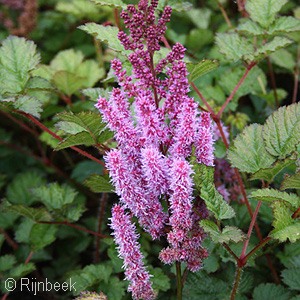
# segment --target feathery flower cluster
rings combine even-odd
[[[187,68],[183,60],[185,48],[177,42],[166,57],[154,63],[154,52],[160,50],[160,43],[163,39],[166,29],[166,23],[170,20],[171,8],[166,7],[156,22],[155,10],[158,4],[158,0],[151,0],[150,6],[147,0],[141,0],[137,6],[129,5],[121,15],[130,34],[120,31],[118,36],[125,49],[133,52],[127,56],[132,66],[132,73],[128,74],[119,60],[115,58],[111,64],[119,83],[119,88],[114,88],[109,99],[100,97],[96,105],[109,129],[115,132],[115,138],[118,145],[116,149],[110,151],[105,158],[111,179],[120,198],[120,205],[114,206],[111,224],[120,255],[124,260],[126,278],[131,282],[129,287],[134,299],[153,299],[153,293],[147,272],[142,262],[142,256],[137,245],[137,237],[130,219],[131,214],[137,218],[141,227],[155,239],[166,235],[169,246],[161,251],[160,258],[164,263],[185,262],[191,271],[197,271],[201,266],[203,258],[208,255],[201,245],[204,233],[199,224],[199,220],[207,215],[204,204],[193,196],[192,167],[188,160],[194,152],[198,162],[209,166],[213,166],[213,146],[212,127],[209,114],[199,112],[197,103],[188,96],[189,88]],[[124,211],[131,211],[130,215]]]

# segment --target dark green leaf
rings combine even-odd
[[[254,289],[253,298],[253,300],[264,300],[268,299],[277,300],[289,300],[291,297],[291,293],[281,285],[277,285],[272,283],[269,283],[265,284],[261,284]]]
[[[6,207],[7,211],[13,212],[17,214],[21,215],[34,221],[49,221],[51,220],[51,216],[46,209],[42,208],[34,208],[23,205],[11,205]]]
[[[219,66],[219,63],[217,61],[213,60],[203,60],[196,64],[189,63],[188,62],[187,67],[189,74],[189,81],[192,82],[199,78],[200,77],[215,69]]]
[[[96,175],[92,175],[86,180],[85,180],[84,184],[90,188],[93,192],[98,193],[107,192],[109,193],[114,191],[114,188],[112,184],[111,184],[108,176]]]
[[[0,272],[3,272],[12,269],[16,262],[16,260],[15,256],[6,254],[0,257]]]
[[[300,268],[295,268],[291,269],[286,269],[282,271],[281,275],[284,283],[289,286],[290,289],[300,291],[300,275],[299,277],[300,272]]]
[[[54,242],[56,238],[56,233],[58,229],[56,225],[48,224],[34,224],[30,233],[30,242],[32,246],[35,251],[43,248]]]

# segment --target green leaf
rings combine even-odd
[[[220,231],[215,223],[209,220],[203,220],[199,223],[203,228],[205,232],[209,234],[212,240],[216,243],[227,243],[231,241],[235,242],[236,243],[246,238],[243,232],[239,229],[235,227],[231,226],[226,226],[222,229],[222,233]]]
[[[196,8],[198,9],[193,8],[193,9],[187,11],[186,13],[190,19],[195,25],[196,26],[201,29],[207,29],[209,25],[211,17],[212,12],[210,9],[206,8]]]
[[[299,220],[295,220],[291,217],[293,213],[286,202],[280,201],[274,201],[271,205],[273,209],[274,220],[273,224],[272,224],[274,228],[271,233],[270,236],[274,238],[279,240],[281,242],[285,242],[288,238],[292,242],[294,242],[300,238],[300,224]]]
[[[275,21],[270,27],[268,30],[268,34],[289,33],[287,32],[299,31],[300,29],[300,20],[296,18],[290,16],[286,17],[284,16],[275,20]]]
[[[103,167],[97,163],[93,161],[88,160],[84,160],[80,162],[73,168],[73,170],[71,176],[71,177],[79,182],[83,182],[86,179],[91,175],[94,174],[102,174],[103,171]]]
[[[57,87],[57,88],[65,94],[69,96],[73,94],[78,91],[81,87],[83,87],[84,78],[78,76],[74,74],[67,71],[59,71],[54,74],[53,78],[53,82]]]
[[[34,171],[26,171],[28,172],[21,173],[15,176],[14,180],[9,185],[7,189],[7,200],[12,204],[18,204],[31,205],[34,201],[34,200],[31,193],[33,189],[40,186],[44,184],[45,182],[44,178],[41,175]]]
[[[233,208],[227,203],[216,189],[214,185],[214,168],[203,165],[198,164],[193,161],[194,177],[194,181],[197,189],[200,193],[201,198],[205,201],[207,208],[214,214],[215,218],[219,220],[232,218],[235,214]]]
[[[119,29],[116,27],[99,25],[95,23],[87,23],[84,25],[82,25],[78,27],[80,29],[92,35],[97,39],[108,44],[108,47],[118,52],[126,52],[117,37]]]
[[[115,277],[110,277],[109,283],[103,282],[105,283],[101,282],[99,285],[99,288],[106,294],[108,299],[111,300],[123,300],[126,292],[126,283],[122,280],[121,280],[117,277],[113,276]],[[113,289],[112,287],[113,285]]]
[[[286,176],[282,182],[280,189],[282,190],[289,189],[300,189],[300,172],[298,172],[295,174],[290,176]]]
[[[290,159],[286,159],[282,161],[277,161],[272,167],[268,168],[261,169],[255,173],[251,176],[251,180],[260,179],[264,180],[269,183],[271,183],[274,179],[276,175],[280,173],[283,169],[289,166],[295,162],[295,160]]]
[[[36,269],[34,264],[30,262],[26,264],[22,263],[10,270],[9,275],[9,277],[15,278],[16,279],[20,279],[18,278],[24,277],[28,274],[35,270]]]
[[[257,36],[265,34],[264,29],[255,22],[249,19],[247,19],[237,27],[237,31],[242,33],[252,35]]]
[[[54,58],[51,62],[50,65],[51,69],[52,69],[56,71],[65,71],[71,73],[75,75],[78,68],[80,66],[84,59],[84,57],[81,51],[76,51],[73,49],[67,49],[69,50],[60,51]]]
[[[31,219],[27,218],[23,218],[22,222],[19,224],[15,232],[15,238],[17,242],[22,243],[29,243],[29,239],[30,233],[32,228],[35,223],[36,222]],[[46,220],[46,219],[42,221],[49,221],[52,219]]]
[[[96,175],[92,175],[87,179],[85,180],[84,184],[89,187],[92,191],[96,193],[100,193],[105,192],[110,193],[114,191],[114,188],[112,184],[111,184],[108,176]]]
[[[33,97],[27,96],[29,95],[23,95],[25,96],[18,97],[16,101],[14,102],[14,106],[15,108],[24,112],[32,115],[38,118],[40,117],[40,113],[42,112],[42,103],[37,99]]]
[[[58,229],[56,225],[48,224],[34,224],[30,233],[30,237],[29,238],[31,243],[34,250],[35,251],[43,248],[55,241],[56,237],[56,233]]]
[[[278,66],[289,70],[289,71],[293,72],[295,65],[295,61],[293,56],[290,52],[285,49],[280,49],[270,55],[271,60]]]
[[[219,63],[215,60],[202,60],[202,61],[196,64],[189,63],[188,62],[187,67],[189,74],[189,81],[192,82],[199,78],[200,77],[210,72],[215,69],[219,66]]]
[[[49,221],[52,219],[51,216],[46,209],[42,208],[34,208],[23,205],[9,205],[11,206],[7,206],[6,210],[17,214],[25,217],[35,221]]]
[[[254,48],[252,44],[246,39],[240,36],[236,33],[218,33],[216,37],[216,42],[219,48],[219,51],[223,54],[229,59],[235,61],[242,59],[243,60],[252,60],[251,54],[254,53]]]
[[[110,97],[110,91],[109,89],[99,88],[88,88],[81,91],[81,92],[91,100],[95,102],[97,101],[100,96],[107,99]]]
[[[286,107],[285,106],[280,108],[268,117],[263,129],[263,135],[265,143],[266,150],[272,155],[277,156],[282,159],[290,155],[292,151],[296,150],[296,147],[300,140],[300,103],[296,103]]]
[[[293,41],[289,39],[284,37],[280,37],[276,36],[271,41],[266,43],[262,46],[257,49],[254,53],[255,60],[259,60],[272,53],[279,49],[283,48],[291,44]]]
[[[84,0],[74,0],[71,2],[58,2],[55,8],[58,11],[65,13],[74,15],[77,19],[81,20],[85,18],[94,19],[92,20],[97,20],[97,16],[99,19],[99,11],[96,6],[92,3],[88,1]]]
[[[2,42],[2,46],[0,49],[0,89],[2,94],[9,93],[19,93],[25,88],[26,84],[30,77],[29,72],[34,69],[40,60],[40,56],[36,51],[36,45],[31,41],[26,41],[25,38],[21,38],[14,36],[10,36]]]
[[[261,284],[254,289],[253,296],[253,300],[264,300],[268,299],[277,300],[289,300],[291,297],[291,293],[281,285],[277,285],[272,283],[269,283],[265,284]]]
[[[170,279],[166,274],[164,274],[161,268],[149,268],[149,273],[154,277],[151,277],[151,280],[153,285],[153,289],[159,291],[166,291],[170,289],[171,288]]]
[[[8,271],[8,270],[12,269],[12,267],[16,264],[16,260],[15,256],[6,254],[0,257],[0,272]]]
[[[300,291],[300,275],[299,277],[300,272],[300,268],[295,268],[291,269],[286,269],[282,271],[281,275],[284,283],[289,286],[290,289]]]
[[[214,300],[227,299],[229,292],[229,285],[225,281],[212,277],[208,276],[205,272],[201,271],[195,273],[189,273],[185,284],[183,290],[183,299],[188,300]]]
[[[119,0],[90,0],[96,4],[100,5],[101,6],[106,6],[119,7],[125,9],[127,6],[123,1]]]
[[[291,194],[284,192],[278,191],[274,189],[264,188],[266,189],[259,189],[251,193],[251,197],[256,199],[259,201],[273,202],[274,201],[284,201],[290,203],[294,208],[298,208],[300,205],[300,198],[295,194]]]
[[[53,183],[46,186],[42,186],[33,190],[33,193],[36,198],[45,205],[48,209],[53,210],[58,210],[69,204],[73,203],[74,200],[77,194],[77,192],[71,187],[67,185],[63,185],[61,186],[57,183]]]
[[[275,157],[271,156],[265,149],[265,146],[263,138],[263,126],[258,124],[252,124],[244,129],[243,132],[236,137],[233,143],[230,147],[228,153],[228,157],[232,165],[240,170],[244,172],[254,173],[261,169],[270,167],[275,160]]]
[[[251,19],[259,24],[264,28],[268,28],[274,21],[276,17],[276,15],[284,4],[287,3],[287,0],[258,0],[260,1],[254,0],[248,0],[246,3],[246,9],[249,14]]]
[[[89,133],[85,132],[81,132],[74,135],[69,136],[59,143],[55,149],[56,151],[61,150],[70,147],[78,145],[82,145],[91,146],[96,144],[94,140]]]
[[[84,78],[82,85],[85,88],[93,87],[98,80],[102,79],[105,75],[105,71],[103,68],[99,68],[98,63],[94,60],[85,60],[78,68],[77,71],[80,76]]]

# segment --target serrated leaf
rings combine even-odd
[[[99,174],[99,175],[103,173],[103,167],[97,163],[93,161],[88,160],[84,160],[76,164],[76,165],[73,169],[72,174],[71,172],[71,177],[79,182],[82,182],[90,176],[90,175],[95,174]]]
[[[254,289],[253,296],[253,300],[264,300],[268,299],[277,300],[289,300],[291,296],[291,293],[281,285],[277,285],[272,283],[269,283],[265,284],[261,284]]]
[[[92,35],[97,39],[108,44],[108,47],[118,52],[126,52],[117,37],[119,29],[116,27],[99,25],[95,23],[87,23],[84,25],[82,25],[78,27],[80,29]]]
[[[190,19],[195,25],[196,26],[201,29],[207,29],[209,25],[211,17],[212,12],[210,9],[206,8],[196,8],[198,9],[193,8],[193,9],[187,11],[187,15],[188,15]]]
[[[50,224],[34,224],[30,233],[30,242],[32,246],[35,251],[43,248],[55,241],[56,237],[56,233],[58,229],[56,225]]]
[[[49,209],[52,210],[57,210],[61,209],[65,206],[71,204],[74,200],[77,194],[77,192],[71,187],[67,185],[61,185],[61,186],[57,183],[53,183],[46,186],[42,186],[34,189],[33,191],[33,195]]]
[[[200,77],[210,72],[215,69],[219,66],[219,63],[215,60],[203,60],[196,64],[189,63],[188,62],[187,67],[189,74],[188,78],[191,83]]]
[[[99,68],[99,67],[96,61],[89,59],[91,60],[87,60],[80,64],[80,65],[77,70],[78,74],[80,74],[80,76],[84,78],[84,79],[82,83],[82,87],[86,88],[93,87],[98,80],[102,79],[105,75],[105,71],[103,68]]]
[[[242,59],[243,60],[252,60],[251,54],[255,53],[254,52],[254,48],[252,44],[246,39],[240,36],[236,33],[218,33],[216,37],[216,42],[219,48],[219,51],[223,54],[229,59],[235,61]]]
[[[36,45],[31,41],[26,41],[25,38],[21,38],[14,36],[10,36],[2,42],[2,46],[0,49],[0,89],[2,94],[9,93],[19,93],[25,88],[26,84],[30,77],[29,72],[34,69],[40,60],[40,55],[36,51]]]
[[[91,1],[98,5],[103,6],[107,6],[118,7],[123,8],[123,9],[127,7],[127,6],[123,1],[119,0],[93,0]]]
[[[246,3],[246,9],[249,14],[251,19],[261,25],[262,27],[267,28],[273,23],[276,17],[276,15],[284,4],[287,3],[287,0],[258,0],[260,1],[254,0],[248,0]]]
[[[84,57],[81,51],[76,51],[73,49],[67,49],[69,50],[60,51],[54,58],[51,62],[50,65],[51,68],[56,71],[64,71],[75,74],[77,70],[80,65],[83,61]]]
[[[237,31],[251,35],[257,36],[265,34],[264,29],[255,22],[249,19],[246,19],[245,22],[241,23],[237,28]]]
[[[282,159],[288,156],[292,151],[296,150],[296,147],[300,140],[300,103],[296,103],[286,107],[285,106],[280,108],[268,117],[263,129],[263,134],[266,150],[272,155],[277,156]]]
[[[109,283],[104,282],[103,284],[102,281],[99,285],[102,291],[107,295],[108,299],[113,300],[122,300],[124,297],[126,290],[126,284],[123,280],[122,282],[118,277],[112,276],[114,277],[110,277],[110,279]],[[111,286],[115,287],[112,290]]]
[[[72,135],[66,138],[62,141],[56,146],[55,150],[61,150],[70,147],[78,145],[82,145],[91,146],[96,144],[95,142],[89,133],[85,132],[81,132],[74,135]]]
[[[83,85],[85,79],[67,71],[59,71],[54,74],[53,78],[53,82],[57,87],[57,88],[65,94],[69,96],[73,94],[79,90]]]
[[[42,112],[42,103],[37,99],[33,97],[26,95],[16,98],[18,99],[14,102],[14,107],[19,110],[32,115],[38,118],[40,117],[40,113]]]
[[[265,150],[265,146],[263,138],[263,126],[258,124],[252,124],[245,128],[242,133],[238,135],[235,139],[228,152],[228,157],[234,167],[236,167],[243,172],[254,173],[261,169],[270,167],[275,160],[276,159]]]
[[[276,36],[274,39],[269,42],[265,43],[264,45],[260,47],[254,52],[254,56],[255,60],[257,60],[261,59],[266,56],[274,52],[279,49],[283,48],[293,43],[293,41],[289,39],[284,37],[280,37]]]
[[[285,168],[289,166],[295,162],[295,160],[290,159],[286,159],[282,161],[277,161],[272,167],[268,168],[261,169],[255,173],[251,176],[251,180],[261,179],[266,181],[266,182],[270,183],[274,180],[275,176],[279,173]]]
[[[183,299],[188,300],[214,300],[227,299],[229,292],[229,285],[225,281],[212,277],[207,276],[203,271],[200,271],[196,273],[189,273],[185,284],[183,290]]]
[[[17,279],[25,276],[30,273],[36,269],[34,264],[30,262],[26,264],[22,263],[15,267],[11,269],[9,273],[9,277],[11,277]]]
[[[298,208],[300,205],[300,198],[295,194],[291,194],[273,189],[267,188],[263,189],[259,189],[251,193],[251,197],[256,199],[256,200],[269,202],[278,201],[284,201],[290,203],[294,208]]]
[[[0,272],[3,272],[12,269],[16,262],[16,260],[15,256],[6,254],[0,257]]]
[[[24,218],[20,224],[18,226],[15,232],[15,238],[17,242],[22,243],[29,243],[29,238],[32,227],[35,223],[36,222],[31,219],[27,218]],[[50,221],[51,219],[48,220],[46,219],[42,221]]]
[[[159,291],[166,291],[170,289],[171,288],[170,279],[166,274],[164,274],[161,268],[149,268],[149,272],[152,276],[151,280],[153,285],[153,289]]]
[[[225,201],[221,195],[216,189],[214,185],[214,178],[213,180],[214,168],[210,167],[193,162],[194,175],[194,179],[195,185],[198,191],[200,191],[200,196],[205,202],[207,209],[211,211],[214,215],[217,220],[232,218],[235,214],[233,208]]]
[[[281,274],[283,282],[287,285],[288,285],[290,289],[300,291],[300,275],[299,277],[300,272],[300,268],[294,268],[292,269],[287,269],[283,270]]]
[[[227,243],[231,241],[235,242],[236,243],[245,239],[245,236],[243,232],[239,229],[235,227],[231,226],[225,226],[222,230],[222,232],[220,231],[215,223],[209,220],[202,220],[200,223],[201,227],[203,227],[204,231],[209,234],[212,240],[216,243]]]
[[[270,27],[268,30],[268,34],[289,33],[287,32],[299,31],[300,29],[300,20],[296,18],[289,16],[288,17],[282,16],[275,20],[275,21]]]
[[[289,176],[285,177],[283,181],[282,182],[280,189],[282,190],[289,189],[300,189],[300,172],[297,172],[296,174]]]
[[[108,176],[96,175],[92,175],[87,179],[85,180],[84,184],[90,188],[93,192],[98,193],[106,192],[109,193],[114,191],[114,188],[112,184],[111,184]]]
[[[300,238],[300,224],[299,220],[295,220],[291,217],[293,213],[286,202],[280,201],[274,201],[271,205],[273,209],[273,214],[274,218],[273,225],[274,229],[271,231],[270,236],[274,238],[279,240],[281,242],[285,242],[288,238],[292,242],[294,242]]]
[[[95,102],[97,101],[100,96],[108,99],[110,96],[110,92],[112,92],[108,89],[100,88],[88,88],[81,91],[81,92],[91,100]]]
[[[28,206],[32,204],[34,201],[31,191],[35,188],[40,186],[44,184],[45,182],[44,178],[39,174],[37,172],[31,171],[26,171],[28,172],[21,173],[15,176],[14,180],[9,185],[7,188],[7,200],[12,204],[23,204]]]
[[[34,208],[22,205],[11,205],[7,207],[6,210],[18,214],[35,221],[49,221],[53,218],[51,216],[46,209],[42,208]]]

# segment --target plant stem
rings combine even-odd
[[[222,244],[226,250],[230,253],[237,262],[239,261],[239,258],[237,256],[232,250],[227,243],[222,243]]]
[[[246,255],[245,260],[248,261],[250,257],[254,254],[261,248],[267,244],[271,239],[272,238],[268,236],[268,237],[265,238],[257,245]]]
[[[296,64],[294,72],[294,87],[293,92],[292,103],[296,103],[297,99],[298,89],[299,82],[298,84],[299,73],[299,69],[300,53],[300,46],[298,46],[297,55]]]
[[[48,224],[61,225],[65,225],[82,231],[93,235],[98,236],[101,238],[111,238],[110,236],[104,235],[85,228],[85,227],[70,223],[66,221],[54,222],[56,221],[40,221],[37,223],[44,224]]]
[[[230,300],[234,300],[237,293],[238,287],[240,282],[242,270],[242,267],[237,267],[233,288],[231,293]]]
[[[176,262],[176,270],[177,286],[177,300],[182,300],[182,286],[181,269],[181,264],[180,262]]]
[[[272,64],[269,57],[267,57],[267,61],[271,83],[273,91],[275,102],[277,109],[279,106],[279,102],[277,92],[277,87],[274,73]]]
[[[222,4],[218,1],[218,5],[225,20],[229,28],[232,28],[233,27],[231,22]]]
[[[214,110],[212,108],[208,103],[207,101],[200,91],[192,81],[190,84],[198,95],[199,97],[205,105],[210,113],[211,113],[212,116],[215,116]]]
[[[247,77],[252,68],[256,65],[256,62],[251,62],[247,67],[245,72],[235,87],[232,91],[228,98],[227,98],[225,102],[222,106],[220,110],[217,115],[218,118],[220,118],[223,112],[229,103],[233,98],[240,87]]]
[[[19,246],[9,235],[4,229],[0,228],[0,234],[4,234],[3,235],[6,241],[13,249],[13,250],[17,250],[19,247]]]
[[[254,226],[257,218],[258,213],[262,203],[263,202],[259,201],[253,214],[252,217],[248,231],[246,240],[245,240],[242,251],[240,258],[240,261],[245,263],[248,261],[245,261],[246,254],[252,232]]]

